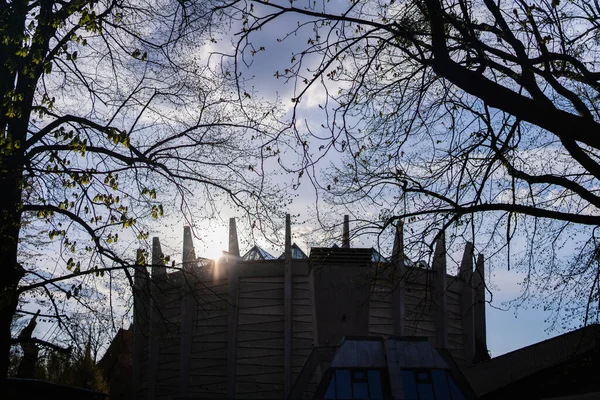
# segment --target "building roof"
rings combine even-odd
[[[375,248],[372,248],[372,258],[371,258],[373,262],[382,262],[384,263],[389,261],[386,257],[382,256]]]
[[[372,249],[362,248],[342,248],[336,247],[326,248],[312,247],[311,252],[310,261],[314,264],[319,264],[328,263],[340,265],[367,265],[371,262],[372,256]]]
[[[98,366],[102,369],[106,376],[108,376],[119,361],[121,356],[125,355],[130,357],[133,353],[133,324],[127,330],[122,328],[119,329],[102,358],[98,363]]]
[[[356,367],[371,368],[387,368],[384,346],[383,342],[381,338],[374,338],[346,337],[336,351],[330,366],[333,368],[352,368]]]
[[[293,243],[291,247],[292,255],[292,259],[308,259],[308,256],[295,244],[297,243]],[[285,253],[278,257],[278,259],[284,259],[285,257]]]
[[[359,337],[349,336],[344,338],[341,344],[337,350],[331,363],[331,368],[350,368],[354,367],[373,368],[388,368],[393,366],[400,369],[411,368],[417,368],[421,369],[428,368],[449,369],[447,364],[425,337],[391,337],[385,340],[379,337]]]
[[[444,359],[430,343],[426,337],[391,337],[385,341],[386,352],[389,366],[401,369],[429,369],[433,368],[442,369],[449,369],[449,367]]]
[[[269,253],[260,247],[256,245],[254,245],[248,252],[241,257],[241,259],[246,261],[269,260],[274,260],[275,258]]]
[[[477,395],[481,396],[495,391],[538,372],[570,360],[574,357],[598,348],[600,336],[600,325],[593,324],[547,340],[531,345],[477,364],[462,371]]]
[[[331,353],[325,354],[329,357],[320,361],[330,361],[330,367],[326,371],[313,398],[318,399],[345,398],[385,398],[408,399],[417,398],[417,392],[429,391],[433,399],[435,391],[437,398],[468,399],[473,398],[470,388],[457,382],[456,376],[445,360],[425,337],[391,337],[385,340],[380,337],[362,337],[348,336],[343,339],[341,344]],[[308,384],[309,369],[306,364],[302,371],[303,378],[300,384]],[[301,388],[295,386],[291,398],[302,392]],[[316,370],[317,363],[313,361],[310,370]],[[361,396],[356,397],[356,390],[360,390]]]

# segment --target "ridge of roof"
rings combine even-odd
[[[591,324],[586,326],[540,342],[530,345],[476,364],[463,370],[465,376],[478,396],[495,391],[500,388],[525,378],[537,372],[554,366],[569,360],[594,348],[599,346],[600,330],[600,324]]]
[[[267,260],[274,260],[275,258],[269,253],[268,252],[257,245],[254,245],[251,249],[242,256],[241,259],[246,261]]]
[[[291,246],[292,255],[292,259],[308,259],[308,257],[296,243],[293,243]],[[278,257],[278,259],[282,259],[281,260],[285,258],[285,252]]]

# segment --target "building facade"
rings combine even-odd
[[[349,221],[345,217],[342,247],[312,248],[307,256],[291,242],[291,223],[288,215],[286,223],[285,253],[277,259],[257,247],[240,257],[235,221],[230,219],[229,250],[219,262],[196,258],[190,228],[184,228],[183,262],[180,269],[165,267],[158,238],[153,239],[152,266],[136,266],[134,292],[134,322],[133,395],[135,399],[246,398],[312,398],[326,372],[332,347],[339,346],[345,336],[378,337],[383,339],[403,337],[423,337],[435,348],[447,352],[461,369],[488,358],[485,325],[484,258],[479,254],[476,263],[472,244],[467,243],[458,276],[447,275],[445,239],[442,233],[437,241],[432,266],[411,264],[404,256],[402,227],[397,230],[392,257],[386,259],[370,248],[350,248]]]

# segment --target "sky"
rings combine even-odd
[[[563,333],[558,330],[550,330],[551,323],[546,321],[550,313],[526,303],[516,307],[507,303],[519,296],[524,275],[515,268],[509,271],[505,263],[496,263],[486,270],[490,290],[487,307],[487,342],[492,356],[497,356]],[[284,41],[277,41],[290,32],[290,28],[297,26],[297,21],[286,19],[277,19],[252,36],[253,49],[266,48],[252,56],[246,53],[247,61],[251,61],[246,69],[241,69],[244,77],[252,78],[249,82],[253,95],[268,101],[282,101],[284,116],[289,116],[294,103],[290,100],[295,96],[294,83],[275,78],[276,73],[288,67],[296,49],[305,46],[310,29],[301,30]],[[218,209],[219,215],[213,220],[195,220],[195,247],[197,256],[217,259],[228,246],[228,220],[232,217],[238,217],[238,232],[240,236],[240,249],[242,254],[255,244],[260,245],[276,257],[284,251],[258,235],[251,236],[239,212],[224,205]],[[292,224],[293,241],[308,255],[311,245],[319,243],[319,234],[309,235],[318,226],[315,220],[316,204],[324,205],[321,198],[317,198],[314,188],[306,177],[302,179],[298,189],[290,189],[296,178],[294,174],[283,174],[277,164],[270,162],[266,167],[268,174],[274,183],[287,187],[294,196],[293,202],[287,211],[294,216]],[[178,261],[181,254],[183,226],[187,223],[175,210],[154,225],[151,235],[160,237],[164,253],[170,254]],[[325,92],[315,85],[304,97],[298,106],[298,122],[317,130],[325,118],[319,107],[325,98]],[[225,34],[216,37],[217,41],[198,48],[197,53],[205,57],[212,52],[231,52],[233,36]],[[367,236],[354,239],[350,244],[354,247],[372,247],[376,238]],[[333,152],[319,164],[323,169],[331,162],[340,162],[339,156]],[[285,155],[283,162],[291,168],[298,160],[297,155],[290,152]],[[344,209],[334,210],[331,218],[338,220],[327,222],[341,224]],[[306,69],[315,60],[307,59]],[[460,256],[453,255],[453,259],[460,260]],[[337,86],[329,89],[337,91]]]

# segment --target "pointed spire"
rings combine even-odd
[[[459,275],[468,283],[471,275],[473,271],[474,246],[472,242],[467,242],[465,248],[462,259],[459,269]]]
[[[404,261],[404,241],[403,226],[403,222],[399,221],[398,225],[397,225],[395,234],[392,259],[395,260],[400,260]]]
[[[398,281],[397,287],[393,294],[394,312],[394,334],[398,336],[403,336],[406,334],[405,309],[405,288],[406,284],[405,279],[405,261],[404,246],[403,223],[400,220],[396,228],[392,258],[392,259],[395,264],[395,277]]]
[[[162,263],[162,252],[159,238],[157,237],[153,237],[152,242],[152,265],[161,265]]]
[[[350,236],[349,221],[349,217],[348,215],[344,215],[343,231],[342,242],[342,248],[350,248]]]
[[[439,235],[437,240],[434,254],[433,265],[433,269],[437,271],[441,271],[445,274],[447,269],[446,266],[446,252],[445,237],[445,233],[443,230]]]
[[[284,263],[284,309],[285,313],[284,318],[284,394],[286,398],[291,390],[292,382],[292,327],[293,323],[292,318],[293,310],[292,306],[293,300],[293,281],[292,258],[291,227],[290,214],[286,214],[286,219]]]
[[[434,299],[436,306],[435,322],[436,328],[436,348],[448,348],[447,306],[447,300],[446,296],[447,288],[446,275],[447,271],[446,260],[446,254],[445,233],[443,230],[438,237],[434,254],[433,265],[433,270],[435,274],[434,293]]]
[[[228,250],[230,255],[234,257],[240,257],[239,245],[238,240],[235,218],[230,218],[229,223],[229,246]]]
[[[149,308],[150,292],[149,279],[145,257],[142,249],[138,249],[136,255],[136,259],[134,267],[133,292],[133,360],[140,360],[145,357],[148,340],[149,320]],[[132,379],[133,385],[132,390],[134,394],[140,389],[139,382],[141,381],[142,369],[142,365],[138,362],[134,362],[132,368]]]
[[[460,297],[461,323],[462,321],[464,351],[467,367],[473,364],[476,346],[475,341],[474,314],[474,304],[473,275],[474,246],[472,242],[467,242],[465,248],[459,270],[459,276],[463,281],[463,285],[461,286]]]
[[[148,283],[149,274],[147,268],[147,261],[143,249],[137,249],[136,254],[136,259],[134,269],[134,287],[138,288],[138,290],[145,290]]]
[[[292,257],[291,231],[291,221],[290,214],[286,214],[285,236],[285,248],[284,252],[286,261],[291,259]]]
[[[153,237],[152,244],[152,277],[157,278],[166,275],[166,270],[164,264],[164,259],[161,247],[159,237]]]
[[[143,249],[137,249],[136,254],[136,262],[135,260],[136,265],[145,265],[146,263],[146,262]]]
[[[479,254],[476,263],[475,269],[472,280],[472,285],[475,291],[475,302],[485,303],[485,277],[484,258],[483,254]]]
[[[186,397],[189,389],[189,377],[192,336],[194,320],[194,298],[192,293],[197,287],[193,272],[191,272],[196,265],[196,260],[191,229],[189,226],[184,226],[183,251],[183,271],[181,285],[181,289],[183,293],[181,304],[180,330],[181,334],[180,339],[180,356],[179,389],[181,397]]]
[[[192,266],[192,262],[196,260],[191,229],[189,226],[184,226],[183,250],[183,267],[188,268]]]
[[[479,253],[476,263],[475,270],[472,282],[474,289],[474,317],[475,339],[475,350],[474,363],[475,363],[489,359],[487,344],[486,323],[485,300],[485,279],[484,256]]]
[[[148,356],[148,398],[152,399],[156,398],[158,366],[160,348],[160,341],[164,334],[166,323],[163,317],[164,303],[165,296],[163,290],[163,285],[167,280],[167,272],[159,238],[153,236],[152,245],[152,258],[150,296],[150,318],[149,333]]]
[[[149,274],[147,268],[147,261],[145,257],[143,249],[138,249],[136,252],[136,260],[134,268],[134,296],[138,291],[138,294],[146,296],[149,282]]]

